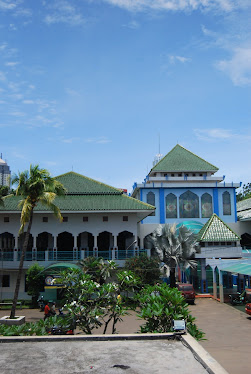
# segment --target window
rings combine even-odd
[[[173,194],[171,193],[166,196],[166,218],[177,218],[177,197]]]
[[[199,218],[199,199],[197,195],[192,192],[188,190],[180,196],[179,200],[179,204],[180,218]]]
[[[108,216],[103,216],[103,222],[107,222],[108,220]]]
[[[171,176],[174,177],[176,175],[172,173]]]
[[[223,194],[223,215],[231,215],[231,202],[230,193],[226,191]]]
[[[153,192],[149,192],[147,195],[147,203],[151,205],[155,206],[155,194]],[[154,211],[151,215],[155,216],[155,212]]]
[[[201,214],[202,218],[207,218],[211,217],[213,213],[212,202],[212,196],[210,194],[206,193],[204,193],[201,197]]]
[[[123,221],[128,221],[128,216],[123,216]]]
[[[83,222],[88,222],[88,217],[86,216],[83,217]]]
[[[63,222],[68,222],[68,217],[64,216],[63,218]]]
[[[5,273],[2,277],[2,287],[10,287],[10,275],[6,274]]]
[[[44,222],[48,222],[48,217],[43,217],[42,221]]]
[[[180,177],[183,175],[180,173],[177,175]]]
[[[4,217],[4,222],[7,223],[9,222],[9,217]]]

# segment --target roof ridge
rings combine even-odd
[[[123,194],[121,195],[124,197],[130,199],[135,200],[140,203],[148,207],[150,207],[154,209],[156,209],[156,207],[150,204],[144,202],[140,200],[130,196]]]
[[[159,164],[163,162],[168,156],[172,152],[176,149],[179,148],[183,150],[184,150],[192,155],[203,162],[209,165],[215,169],[216,169],[215,172],[219,170],[220,169],[211,163],[207,161],[201,157],[197,155],[193,152],[189,150],[181,145],[177,143],[170,151],[153,166],[150,171],[149,174],[155,169],[156,169]]]

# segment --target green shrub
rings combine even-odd
[[[191,316],[188,309],[188,305],[185,301],[181,293],[175,288],[171,288],[165,284],[145,287],[137,296],[137,299],[139,303],[140,312],[138,316],[146,321],[144,325],[141,326],[141,333],[164,333],[173,331],[172,326],[173,320],[179,320],[183,319],[185,320],[188,332],[198,340],[202,340],[204,335],[202,331],[198,329],[194,322],[195,318]]]

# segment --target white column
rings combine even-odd
[[[74,236],[74,249],[77,249],[77,236]]]
[[[94,235],[94,248],[97,248],[97,237],[98,236]]]
[[[213,298],[216,299],[217,299],[217,284],[216,277],[216,273],[215,266],[212,270],[213,274]]]
[[[54,235],[53,240],[53,249],[57,248],[57,237],[58,236]]]

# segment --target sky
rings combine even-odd
[[[141,183],[151,168],[155,155],[159,153],[165,155],[178,143],[219,168],[217,175],[226,175],[226,182],[251,182],[251,64],[251,0],[0,0],[0,152],[11,168],[12,174],[28,169],[31,163],[49,170],[53,176],[73,171],[116,187],[131,190],[134,182]]]

